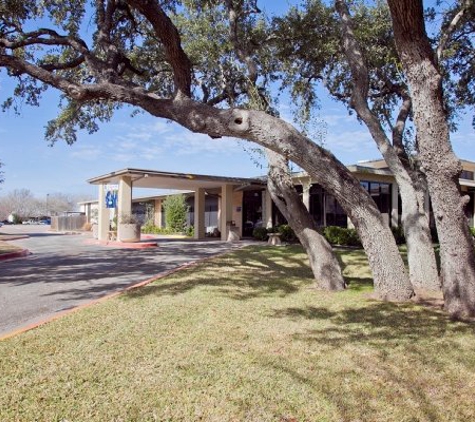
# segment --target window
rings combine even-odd
[[[324,192],[322,187],[318,185],[312,185],[309,192],[309,211],[318,226],[324,226]]]
[[[386,214],[390,214],[392,206],[391,201],[391,190],[392,186],[388,183],[374,182],[362,181],[360,183],[362,187],[366,189],[373,199],[378,207],[381,213]]]
[[[474,180],[474,171],[462,170],[460,177],[462,179],[470,180]]]

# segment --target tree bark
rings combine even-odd
[[[266,153],[269,162],[268,181],[268,189],[272,199],[287,220],[308,255],[310,265],[316,281],[316,287],[324,290],[335,291],[343,290],[346,286],[337,257],[334,253],[331,246],[322,235],[318,233],[316,224],[306,208],[294,187],[292,179],[288,172],[288,166],[286,160],[280,155],[268,149]]]
[[[352,22],[346,2],[342,0],[335,0],[335,6],[341,19],[343,47],[353,78],[353,90],[350,104],[367,127],[384,159],[392,172],[399,188],[402,202],[402,223],[408,250],[408,259],[410,280],[414,288],[420,290],[440,290],[440,281],[429,228],[429,222],[424,209],[424,196],[419,195],[415,186],[418,182],[416,175],[410,168],[409,161],[400,156],[405,155],[403,146],[396,141],[402,134],[411,105],[409,100],[403,101],[396,125],[393,132],[393,146],[390,142],[378,118],[370,109],[368,103],[369,79],[369,72],[364,55],[356,38],[352,26]],[[398,153],[396,146],[400,149]]]
[[[445,306],[447,310],[453,317],[462,319],[475,316],[475,257],[473,245],[464,211],[466,200],[461,195],[458,179],[462,168],[460,162],[453,152],[450,142],[449,132],[443,100],[442,78],[437,66],[434,54],[425,30],[422,1],[418,0],[388,0],[393,22],[396,43],[403,66],[411,88],[411,93],[414,105],[414,117],[417,130],[421,165],[427,178],[439,237],[441,256],[441,269]]]

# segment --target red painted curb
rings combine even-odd
[[[84,242],[87,244],[94,244],[109,247],[113,247],[131,249],[138,249],[153,248],[158,246],[158,242],[139,242],[129,243],[117,241],[106,241],[92,240],[88,240]]]
[[[29,255],[32,253],[28,250],[26,249],[15,252],[8,253],[2,254],[0,254],[0,261],[5,260],[24,257]]]
[[[164,271],[150,278],[127,287],[121,290],[102,297],[78,306],[74,308],[66,310],[40,321],[6,334],[0,337],[0,341],[2,341],[38,327],[75,312],[113,298],[131,290],[145,286],[151,283],[181,270],[195,266],[201,263],[226,254],[234,250],[232,249],[218,254],[206,257],[195,261],[191,261],[169,270]],[[244,248],[245,245],[239,246]]]

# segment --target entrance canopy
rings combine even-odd
[[[251,189],[264,189],[266,185],[265,180],[256,178],[241,178],[166,172],[151,170],[135,169],[127,168],[96,177],[88,180],[89,184],[99,185],[98,240],[107,240],[110,233],[110,214],[108,208],[117,208],[117,214],[123,221],[125,216],[131,216],[132,210],[132,188],[160,189],[194,191],[194,229],[196,239],[205,238],[205,194],[212,192],[218,195],[220,199],[219,214],[221,236],[222,240],[227,240],[233,223],[233,192]],[[118,194],[111,194],[110,186],[117,186]],[[121,241],[121,225],[119,224],[117,235]]]
[[[244,189],[252,186],[256,187],[258,186],[263,187],[267,184],[264,180],[256,178],[241,178],[217,176],[203,175],[184,173],[165,172],[149,170],[127,168],[125,169],[116,171],[89,179],[88,183],[96,185],[115,184],[119,184],[120,179],[130,177],[133,187],[140,188],[162,189],[183,190],[192,191],[199,188],[208,189],[219,188],[224,185],[232,185],[236,188]]]

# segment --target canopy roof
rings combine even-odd
[[[127,168],[89,179],[88,183],[96,185],[103,184],[118,184],[120,179],[127,176],[131,177],[133,187],[140,188],[162,189],[185,190],[195,190],[199,188],[211,189],[220,187],[225,184],[231,185],[242,188],[251,187],[265,187],[266,183],[264,179],[254,178],[243,178],[203,175],[185,173],[165,172],[150,170]]]

